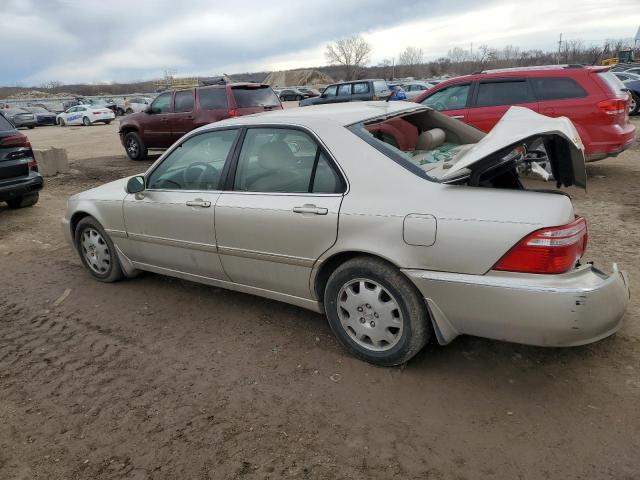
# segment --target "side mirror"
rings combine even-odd
[[[323,93],[319,96],[322,98],[326,98],[328,96],[324,93]]]
[[[144,176],[140,175],[129,178],[126,187],[126,192],[130,194],[135,194],[141,192],[145,189],[145,181]]]

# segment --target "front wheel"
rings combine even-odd
[[[84,126],[90,126],[91,124],[91,122],[89,118],[84,116],[82,122]]]
[[[20,197],[8,200],[7,201],[9,208],[14,209],[29,207],[34,205],[38,202],[39,198],[39,193],[30,194],[24,195]]]
[[[28,125],[28,129],[34,129],[35,127],[35,125]]]
[[[123,109],[119,107],[116,112],[116,116],[123,116],[125,112],[124,111]]]
[[[118,281],[124,277],[113,242],[106,233],[98,221],[92,217],[85,217],[78,223],[75,233],[75,244],[81,260],[84,266],[94,278],[100,281],[108,283]]]
[[[629,115],[636,115],[639,113],[640,107],[640,97],[634,94],[631,95],[631,99]]]
[[[59,118],[58,121],[58,125],[62,127],[66,126],[66,123],[64,119],[63,118]]]
[[[382,260],[366,257],[357,257],[338,267],[329,278],[325,291],[324,300],[325,309],[331,328],[346,349],[355,356],[380,366],[392,366],[405,363],[420,351],[430,338],[429,316],[424,299],[415,286],[395,267]]]
[[[108,120],[104,121],[105,124],[108,125],[111,123],[111,120]]]
[[[139,135],[135,132],[130,132],[125,135],[124,140],[124,144],[128,157],[133,160],[142,160],[146,158],[149,151]]]

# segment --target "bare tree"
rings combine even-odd
[[[371,51],[371,46],[360,36],[353,36],[348,38],[342,39],[327,45],[325,55],[330,65],[342,65],[344,68],[346,81],[356,79],[359,71],[368,62]]]
[[[410,46],[405,49],[399,56],[399,65],[407,66],[406,72],[410,75],[414,76],[417,70],[417,66],[423,63],[423,53],[422,49],[415,47]]]

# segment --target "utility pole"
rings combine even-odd
[[[560,64],[561,49],[562,43],[562,33],[560,33],[560,37],[558,43],[558,53],[557,64]]]
[[[392,82],[395,78],[395,57],[392,57]]]

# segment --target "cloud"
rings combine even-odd
[[[171,0],[144,1],[114,0],[99,2],[75,0],[0,0],[0,44],[11,46],[10,62],[0,72],[0,84],[37,84],[49,80],[60,80],[68,83],[149,79],[161,77],[165,68],[176,68],[179,75],[201,75],[316,66],[325,63],[324,48],[329,41],[360,33],[373,45],[372,63],[396,56],[408,45],[422,47],[426,58],[437,58],[453,47],[484,44],[499,47],[510,43],[523,48],[554,48],[560,30],[568,37],[599,41],[605,38],[631,36],[640,22],[637,0],[618,0],[614,6],[593,0],[539,0],[535,2],[495,0],[484,1],[408,0],[327,0],[319,4],[294,4],[280,0],[247,0],[239,3],[192,0],[178,4]],[[617,15],[609,15],[613,7]]]

